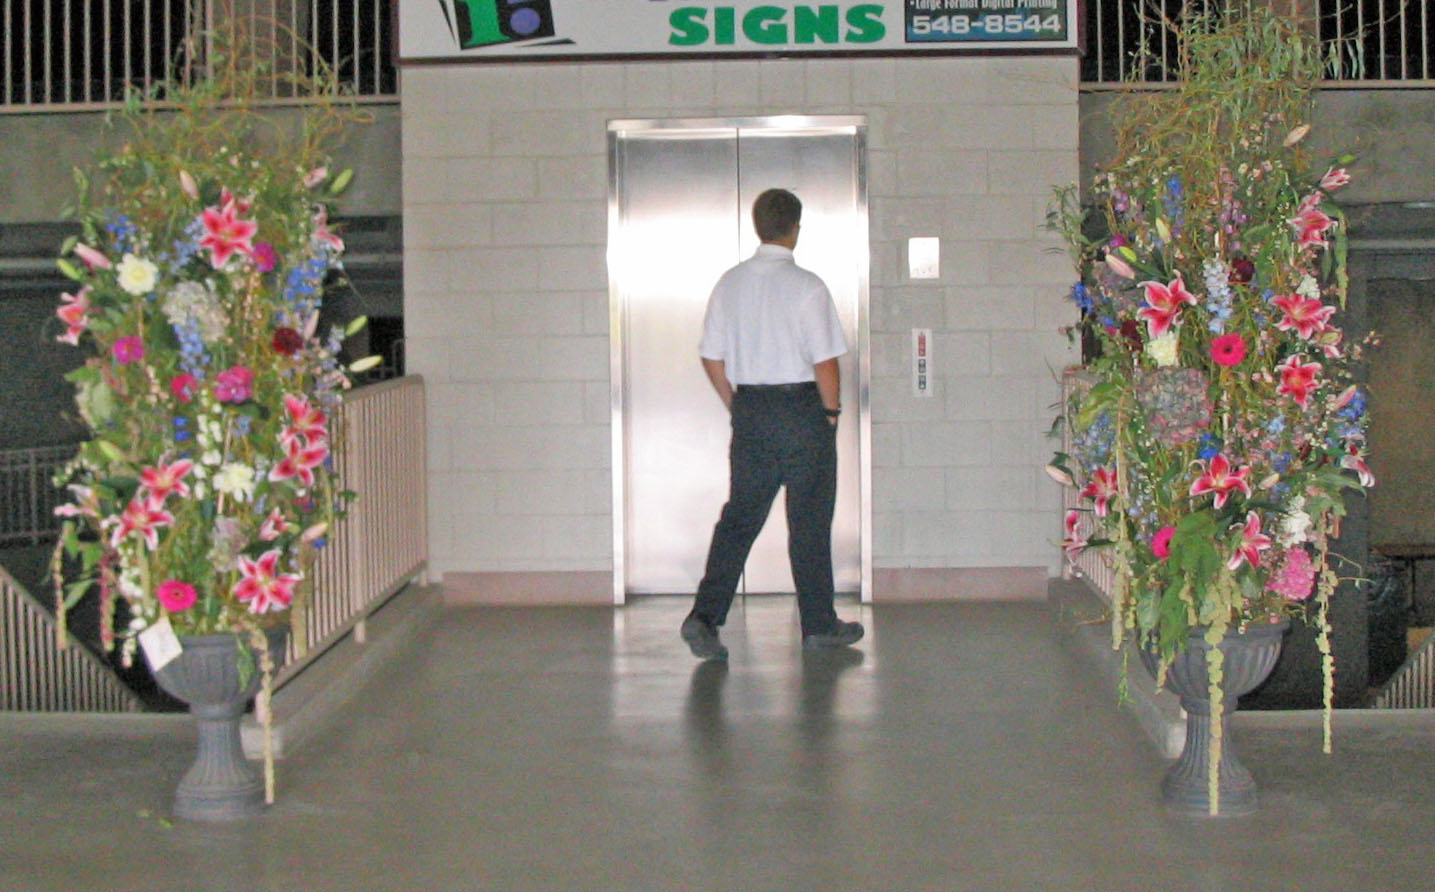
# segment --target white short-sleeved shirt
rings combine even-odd
[[[845,354],[849,349],[830,292],[819,276],[796,265],[791,249],[766,242],[747,260],[728,270],[715,285],[708,302],[699,352],[702,358],[723,361],[727,378],[734,385],[781,384],[814,381],[814,364]]]

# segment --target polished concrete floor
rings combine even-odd
[[[1241,728],[1242,754],[1263,788],[1261,813],[1251,819],[1191,820],[1165,814],[1157,790],[1164,763],[1095,672],[1066,644],[1063,626],[1043,604],[894,605],[841,611],[868,623],[869,637],[851,652],[803,653],[790,598],[763,598],[736,608],[724,636],[733,653],[728,665],[693,661],[675,632],[688,604],[675,599],[647,599],[624,609],[447,609],[405,656],[374,677],[337,722],[280,765],[280,801],[260,819],[231,826],[168,821],[168,792],[190,758],[187,724],[57,731],[10,725],[0,731],[0,890],[118,890],[126,892],[213,890],[612,890],[978,890],[984,892],[1171,890],[1414,890],[1435,888],[1435,784],[1430,733],[1355,726],[1340,731],[1335,756],[1321,756],[1316,728],[1259,722]]]

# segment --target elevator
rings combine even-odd
[[[870,436],[867,329],[868,247],[864,118],[784,116],[720,120],[616,120],[609,125],[609,267],[613,452],[614,600],[621,605],[630,594],[693,594],[702,575],[709,540],[728,491],[728,414],[703,373],[697,351],[708,294],[723,271],[753,254],[759,242],[751,226],[751,202],[767,188],[792,190],[804,204],[801,234],[795,253],[797,263],[822,277],[832,293],[850,348],[841,360],[843,413],[838,431],[838,494],[832,534],[836,591],[870,597]],[[788,562],[784,494],[780,494],[749,558],[739,593],[789,593],[794,590]]]

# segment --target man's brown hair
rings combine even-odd
[[[764,242],[776,241],[789,234],[800,221],[802,210],[801,202],[794,194],[785,189],[773,188],[765,191],[758,196],[753,205],[752,213],[754,226],[758,237]]]

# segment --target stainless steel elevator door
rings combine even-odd
[[[697,345],[710,288],[725,269],[751,255],[758,243],[750,222],[751,202],[767,187],[789,188],[805,205],[796,261],[821,275],[832,291],[852,350],[842,359],[844,417],[839,429],[838,503],[833,529],[834,567],[838,592],[861,589],[863,497],[858,408],[862,401],[859,323],[865,291],[867,232],[862,173],[863,127],[852,123],[833,125],[809,118],[798,124],[780,119],[720,126],[617,121],[610,130],[611,184],[609,248],[614,356],[615,599],[620,603],[626,594],[692,593],[701,577],[711,533],[727,494],[729,418],[701,369]],[[787,558],[785,508],[781,494],[747,562],[743,592],[792,592],[793,585]]]

